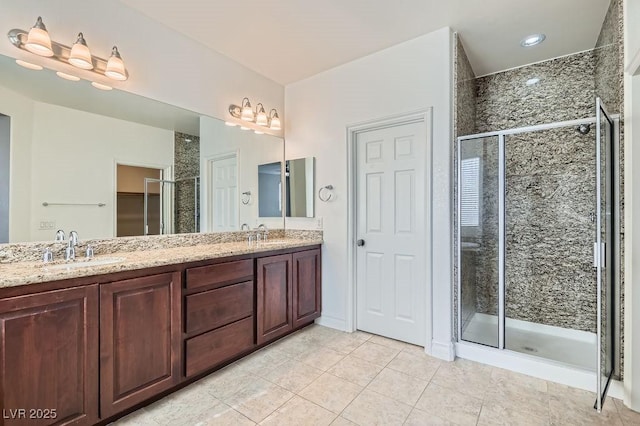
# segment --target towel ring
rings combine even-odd
[[[327,185],[319,189],[318,193],[318,197],[321,201],[326,202],[330,201],[333,197],[333,192],[332,194],[333,186],[331,185]],[[323,196],[326,192],[329,196]]]
[[[251,202],[251,191],[246,191],[242,193],[241,200],[242,204],[247,205]]]

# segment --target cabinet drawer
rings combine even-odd
[[[249,317],[207,333],[198,336],[187,340],[185,346],[186,372],[186,376],[192,376],[207,370],[248,350],[254,346],[254,332],[253,317]]]
[[[191,334],[211,330],[252,315],[253,311],[253,280],[200,293],[185,296],[185,305],[186,319],[185,332]]]
[[[224,263],[188,269],[186,271],[186,288],[191,289],[208,286],[214,288],[221,287],[235,281],[241,281],[253,279],[253,261],[250,259],[244,260]]]

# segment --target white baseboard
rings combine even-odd
[[[347,330],[347,325],[345,320],[339,319],[324,315],[321,316],[321,317],[315,320],[316,324],[330,328],[336,329],[342,331],[350,332],[352,330]]]
[[[455,358],[455,348],[453,342],[439,342],[432,339],[431,344],[430,351],[425,351],[430,355],[436,358],[441,359],[447,361],[453,361]]]

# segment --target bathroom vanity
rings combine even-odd
[[[122,254],[122,261],[94,266],[56,269],[29,262],[0,265],[0,393],[4,424],[69,424],[88,425],[110,421],[192,382],[270,342],[313,322],[321,313],[321,264],[320,241],[286,239],[279,242],[249,246],[244,242],[191,246]]]

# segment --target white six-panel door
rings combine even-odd
[[[356,138],[357,173],[356,182],[357,191],[356,224],[358,244],[365,243],[356,248],[357,283],[356,288],[357,310],[357,329],[424,346],[426,333],[426,281],[425,258],[426,237],[425,218],[425,196],[426,138],[424,122],[418,122],[359,133]]]
[[[214,232],[234,231],[239,229],[238,222],[238,194],[237,157],[233,156],[226,158],[212,161],[211,168],[211,179],[210,192],[211,207],[209,211],[211,215],[209,221],[213,225],[210,230]]]

